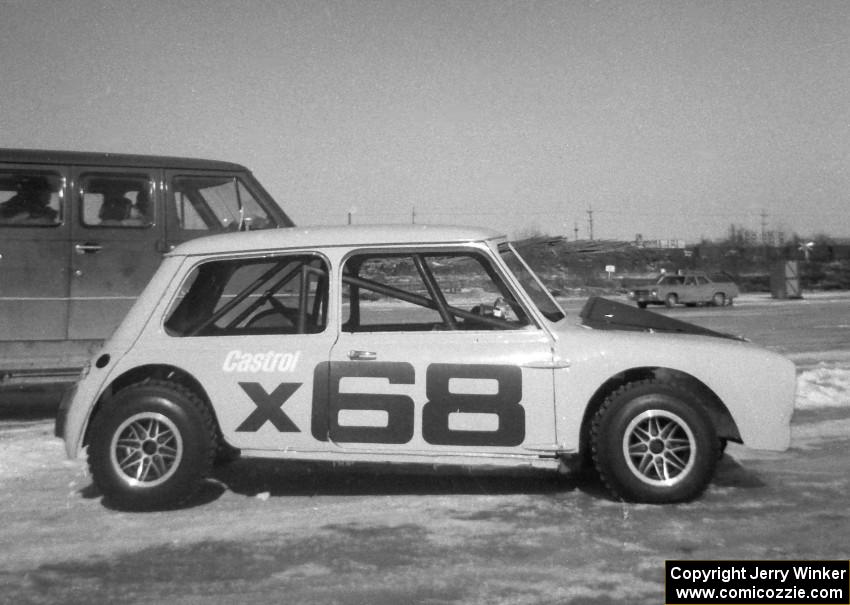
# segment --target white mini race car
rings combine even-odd
[[[62,402],[56,428],[72,458],[86,447],[93,481],[112,505],[129,510],[173,506],[193,496],[218,456],[239,450],[244,457],[559,468],[590,460],[607,488],[619,499],[659,503],[691,500],[706,489],[727,439],[757,449],[782,450],[788,447],[796,381],[791,361],[738,339],[599,297],[590,299],[579,317],[568,317],[512,245],[503,236],[481,229],[415,226],[282,229],[215,236],[188,242],[169,253],[138,301]]]

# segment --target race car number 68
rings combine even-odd
[[[461,364],[431,364],[426,371],[426,402],[422,409],[422,435],[425,442],[436,445],[489,446],[511,447],[521,444],[525,437],[525,411],[519,403],[522,398],[522,376],[520,367],[508,365]],[[415,370],[412,364],[405,362],[364,363],[355,362],[321,362],[314,370],[311,430],[313,437],[321,441],[329,440],[341,443],[367,443],[402,444],[411,441],[414,433],[415,404],[409,396],[401,394],[340,393],[340,381],[347,377],[386,378],[390,384],[415,384]],[[450,415],[457,414],[490,414],[498,417],[498,428],[494,430],[451,429]],[[387,419],[386,426],[352,426],[339,424],[339,413],[343,410],[368,410],[385,412]],[[493,394],[457,394],[450,391],[449,382],[452,378],[494,380],[499,387]]]

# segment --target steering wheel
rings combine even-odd
[[[246,327],[250,328],[257,327],[268,327],[281,328],[294,331],[298,325],[298,310],[290,308],[285,305],[275,298],[271,296],[268,300],[272,308],[266,309],[256,314],[247,322]]]

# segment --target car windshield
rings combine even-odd
[[[500,244],[499,249],[502,258],[539,310],[549,321],[556,322],[564,319],[565,314],[544,285],[525,262],[511,244]]]

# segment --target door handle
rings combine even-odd
[[[348,355],[349,359],[354,360],[372,361],[377,359],[377,352],[358,350],[351,350]]]
[[[84,243],[75,245],[75,250],[79,255],[88,254],[93,254],[99,252],[103,249],[102,245],[92,242],[88,242]]]

